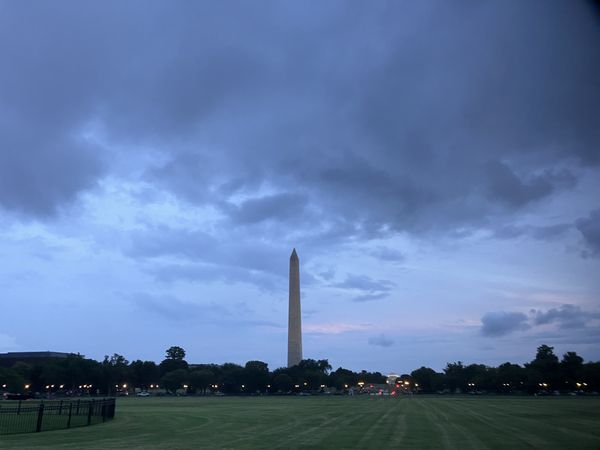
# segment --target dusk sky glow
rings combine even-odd
[[[117,352],[127,358],[161,361],[168,346],[183,346],[190,363],[266,361],[271,369],[286,365],[289,255],[295,246],[300,260],[304,358],[329,359],[331,366],[404,373],[424,365],[439,370],[452,361],[493,365],[531,361],[539,344],[554,346],[557,355],[576,350],[586,361],[600,359],[600,7],[588,1],[257,1],[189,1],[21,2],[0,0],[0,351],[45,351],[78,352],[96,360]]]

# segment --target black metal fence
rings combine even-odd
[[[113,419],[115,414],[115,398],[108,399],[62,400],[36,402],[26,401],[8,401],[0,402],[0,435],[7,434],[38,432],[91,425]]]

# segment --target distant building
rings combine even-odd
[[[31,364],[49,362],[55,360],[60,360],[76,354],[72,353],[44,351],[40,352],[16,352],[0,353],[0,366],[6,367],[10,367],[18,362],[23,362]]]
[[[390,373],[387,377],[386,380],[386,384],[393,388],[395,386],[396,382],[397,379],[401,377],[399,375],[394,373]]]

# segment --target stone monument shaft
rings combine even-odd
[[[302,360],[302,343],[301,320],[300,291],[299,268],[299,259],[294,248],[290,260],[289,289],[289,305],[288,328],[288,367],[296,365]]]

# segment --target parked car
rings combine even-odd
[[[145,391],[142,391],[136,394],[139,397],[147,397],[151,395],[149,393]]]

